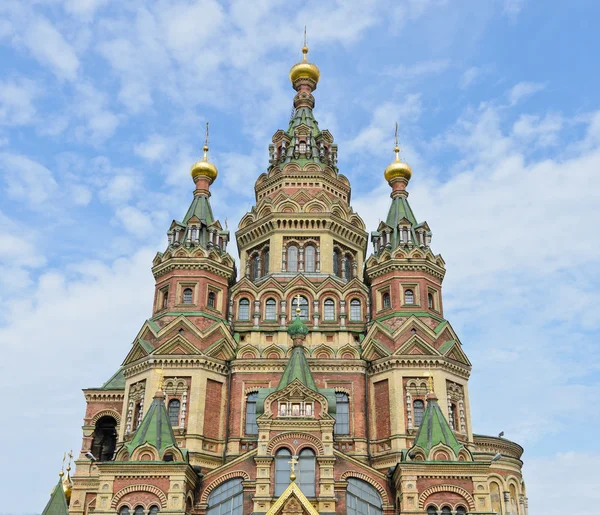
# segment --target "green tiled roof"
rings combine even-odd
[[[298,346],[293,348],[291,356],[288,362],[278,385],[275,391],[280,391],[289,385],[293,380],[298,379],[303,384],[314,391],[318,391],[302,346]]]
[[[138,447],[147,443],[151,445],[157,449],[161,458],[163,453],[167,448],[172,447],[178,448],[162,395],[156,394],[151,404],[133,438],[126,446],[130,454]],[[185,454],[185,449],[179,449]]]
[[[214,221],[212,210],[208,197],[204,195],[195,196],[183,220],[184,225],[187,225],[188,221],[195,215],[200,221],[204,222],[207,226],[211,225]]]
[[[62,483],[62,478],[60,478],[57,484],[52,491],[50,499],[47,504],[42,513],[42,515],[68,515],[68,507],[67,502],[63,488]]]
[[[452,345],[456,342],[453,340],[449,340],[445,342],[444,342],[440,348],[439,347],[439,351],[442,355],[443,354],[452,347]]]
[[[442,412],[435,397],[427,399],[427,407],[423,417],[423,420],[415,439],[414,447],[419,447],[425,451],[427,458],[432,448],[441,443],[451,448],[457,455],[463,446],[458,441]]]
[[[110,390],[123,390],[125,387],[125,380],[123,371],[122,367],[102,385],[101,389]]]

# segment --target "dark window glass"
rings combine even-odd
[[[257,391],[252,393],[248,394],[246,404],[246,428],[245,430],[246,434],[258,434],[258,427],[256,421],[256,404],[258,395]]]
[[[349,280],[352,278],[352,258],[349,256],[345,256],[344,261],[344,279]]]
[[[360,321],[361,319],[361,305],[360,300],[356,299],[353,299],[350,304],[350,320],[353,321]]]
[[[183,303],[186,304],[191,304],[193,301],[193,290],[190,288],[185,288],[183,291]]]
[[[123,506],[119,511],[119,515],[130,515],[130,512],[129,507],[125,506]]]
[[[466,515],[466,509],[463,507],[457,507],[456,510],[456,515]]]
[[[180,401],[177,399],[171,399],[168,404],[168,413],[170,422],[172,426],[179,426]]]
[[[143,506],[137,506],[134,511],[134,515],[145,515]]]
[[[391,306],[391,302],[390,295],[388,292],[384,292],[382,296],[383,309],[389,309]]]
[[[117,426],[116,420],[110,416],[102,416],[96,423],[94,431],[91,452],[100,461],[107,461],[112,460],[116,446],[117,436],[116,426]]]
[[[309,315],[308,302],[306,298],[301,296],[300,299],[300,319],[306,321],[309,319]],[[296,310],[298,306],[298,297],[294,297],[292,301],[292,314],[295,319]]]
[[[345,393],[340,392],[336,394],[336,411],[335,420],[334,433],[338,435],[344,435],[350,433],[349,422],[349,396]]]
[[[269,273],[269,258],[270,254],[269,253],[269,249],[267,248],[263,253],[263,258],[262,262],[263,264],[263,275],[265,275]]]
[[[239,302],[238,316],[238,320],[244,321],[248,321],[250,318],[249,312],[250,308],[250,303],[248,299],[241,299]]]
[[[290,483],[290,466],[289,462],[292,456],[290,451],[286,449],[280,449],[275,456],[275,495],[280,496]]]
[[[430,515],[437,515],[437,510],[435,506],[429,506],[427,509],[427,514]]]
[[[405,304],[414,304],[414,299],[415,301],[414,294],[414,293],[412,289],[406,289],[405,292]]]
[[[211,492],[208,498],[208,507],[206,513],[208,515],[242,515],[243,492],[242,479],[238,478],[227,481],[220,485]]]
[[[316,495],[315,490],[315,463],[316,461],[314,452],[309,449],[304,449],[299,453],[298,464],[297,483],[304,494],[308,497],[313,497]]]
[[[442,508],[441,513],[444,514],[450,514],[452,513],[452,509],[450,507],[446,506]]]
[[[434,309],[434,299],[432,294],[430,293],[428,293],[428,305],[429,309]]]
[[[453,430],[457,430],[458,425],[457,422],[457,414],[456,405],[453,403],[449,405],[449,419],[450,425]]]
[[[216,294],[212,291],[208,293],[208,301],[207,303],[209,308],[216,308]]]
[[[338,250],[334,250],[333,257],[333,269],[334,275],[339,276],[341,276],[341,255],[339,251]]]
[[[266,302],[265,319],[271,321],[276,320],[276,301],[273,299],[268,299]]]
[[[251,279],[254,280],[258,279],[260,276],[260,259],[258,255],[257,255],[252,258],[251,273]]]
[[[413,404],[414,425],[416,426],[420,426],[422,424],[424,412],[424,402],[421,400],[415,400]]]
[[[298,249],[295,245],[290,245],[287,250],[287,271],[292,272],[298,272]]]
[[[149,515],[156,515],[159,511],[159,507],[155,505],[151,507],[149,511]]]
[[[331,299],[327,299],[324,303],[324,320],[327,321],[334,321],[335,319],[335,304],[333,300]]]
[[[304,251],[305,267],[305,272],[315,272],[315,248],[312,246],[307,246]]]
[[[162,308],[165,309],[168,307],[168,290],[165,290],[163,293],[163,297]]]
[[[377,490],[372,486],[364,481],[352,477],[348,478],[347,497],[347,515],[383,515],[381,498]]]

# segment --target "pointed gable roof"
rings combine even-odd
[[[294,480],[293,480],[277,500],[266,513],[266,515],[277,515],[283,512],[286,506],[290,500],[296,499],[301,508],[303,513],[309,515],[319,515],[319,514],[301,490]]]
[[[164,402],[164,394],[160,391],[155,394],[151,404],[133,438],[126,446],[130,454],[137,448],[144,444],[148,444],[156,448],[160,457],[167,448],[174,447],[178,449],[185,455],[187,450],[178,448],[172,428]]]
[[[304,353],[303,347],[297,345],[293,350],[276,390],[279,391],[285,388],[293,381],[297,379],[303,384],[312,390],[318,391],[317,387],[312,374],[311,370]]]
[[[207,226],[211,225],[214,221],[212,210],[208,197],[204,195],[195,196],[187,212],[184,217],[183,222],[186,225],[194,217],[195,217]]]
[[[68,515],[68,506],[64,490],[63,491],[62,477],[61,477],[51,493],[51,497],[43,511],[41,515]]]
[[[432,448],[440,444],[442,444],[452,449],[457,457],[463,446],[457,439],[438,405],[437,398],[434,393],[430,393],[427,398],[427,407],[423,416],[423,420],[417,434],[413,448],[419,447],[425,451],[427,459]]]

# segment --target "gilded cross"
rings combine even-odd
[[[298,294],[296,299],[297,301],[297,306],[296,310],[297,314],[300,314],[301,312],[300,304],[301,300],[301,298],[300,294]]]
[[[295,473],[295,466],[298,462],[298,461],[295,456],[292,456],[290,461],[288,462],[290,465],[290,471],[292,475]]]
[[[71,469],[71,464],[73,456],[72,451],[73,450],[71,450],[68,455],[68,460],[67,471],[68,473]]]

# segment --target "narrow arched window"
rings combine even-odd
[[[406,289],[404,293],[405,300],[405,304],[410,305],[411,305],[415,303],[414,293],[412,289]]]
[[[427,508],[427,514],[430,515],[437,515],[437,509],[435,506],[431,505]]]
[[[206,515],[242,515],[243,499],[243,487],[241,478],[236,478],[225,482],[220,485],[211,492],[208,498]]]
[[[428,293],[428,308],[430,309],[434,309],[434,299],[432,294],[430,293]]]
[[[455,514],[458,515],[466,515],[467,512],[465,508],[461,506],[460,506],[456,508]]]
[[[251,280],[255,280],[259,278],[260,278],[260,257],[257,255],[252,258],[251,276]]]
[[[361,304],[360,300],[356,299],[353,299],[350,304],[350,320],[353,321],[360,321],[361,319]]]
[[[149,515],[154,515],[158,514],[159,510],[159,507],[155,505],[151,507],[149,511]]]
[[[171,426],[179,426],[180,401],[177,399],[171,399],[168,404],[168,413]]]
[[[128,506],[122,506],[119,511],[119,515],[130,515],[130,510]]]
[[[238,314],[238,320],[243,321],[247,321],[251,318],[249,316],[250,304],[249,300],[244,298],[239,301]]]
[[[247,395],[246,404],[246,418],[245,433],[251,435],[258,434],[258,427],[256,421],[256,406],[258,394],[256,391]]]
[[[315,257],[316,257],[315,252],[315,248],[312,246],[307,246],[304,252],[305,268],[304,266],[306,272],[315,272],[316,268]]]
[[[298,459],[298,466],[297,483],[303,493],[308,497],[313,497],[316,495],[315,490],[315,467],[316,463],[315,454],[311,449],[303,449],[300,453]]]
[[[289,462],[292,455],[288,449],[281,449],[276,453],[275,460],[275,496],[280,496],[290,483],[290,466]]]
[[[352,258],[349,254],[344,257],[344,279],[348,281],[352,278]]]
[[[133,414],[133,419],[132,426],[134,430],[138,428],[138,427],[141,422],[142,405],[141,401],[138,401],[135,405],[134,411]]]
[[[333,271],[334,275],[341,277],[341,253],[336,248],[333,253]]]
[[[452,514],[452,509],[450,507],[446,506],[444,506],[441,511],[441,514],[443,515],[448,514]]]
[[[144,507],[140,505],[136,506],[134,511],[134,515],[145,515],[144,511]]]
[[[162,308],[165,309],[168,307],[168,290],[164,290],[162,296]]]
[[[216,308],[216,296],[215,292],[210,291],[208,294],[208,299],[207,304],[209,308]]]
[[[334,433],[337,435],[344,435],[350,433],[349,422],[349,399],[348,394],[341,392],[336,392],[336,413],[335,418]]]
[[[115,451],[117,438],[117,430],[116,432],[117,422],[112,416],[103,416],[96,422],[94,430],[91,451],[94,456],[100,461],[108,461],[112,459]]]
[[[306,142],[300,142],[299,145],[299,152],[302,153],[306,153],[306,151],[307,147]]]
[[[452,403],[449,406],[449,421],[450,425],[453,430],[457,430],[458,426],[457,421],[457,415],[456,404]]]
[[[415,427],[421,426],[423,420],[424,412],[424,402],[421,400],[415,400],[413,403],[413,418]]]
[[[267,275],[269,272],[269,256],[270,258],[269,248],[266,248],[263,252],[262,262],[263,264],[263,275]]]
[[[379,492],[372,486],[366,482],[358,479],[350,477],[348,480],[348,484],[346,496],[347,500],[347,509],[346,513],[349,515],[382,515],[382,501]]]
[[[335,305],[334,300],[330,299],[326,299],[324,303],[324,320],[327,321],[334,321],[335,319]]]
[[[193,301],[193,290],[190,288],[185,288],[183,291],[183,303],[186,304],[191,304]]]
[[[391,302],[390,295],[388,292],[384,292],[382,296],[382,299],[383,309],[389,309],[391,306]]]
[[[309,320],[309,315],[308,302],[305,297],[301,296],[300,299],[300,319],[305,321]],[[298,297],[294,297],[292,301],[292,315],[295,319],[296,309],[298,306]]]
[[[292,272],[298,272],[298,247],[293,245],[289,245],[287,251],[287,271]]]
[[[266,300],[265,316],[265,320],[272,321],[276,320],[276,302],[274,299],[270,298]]]

